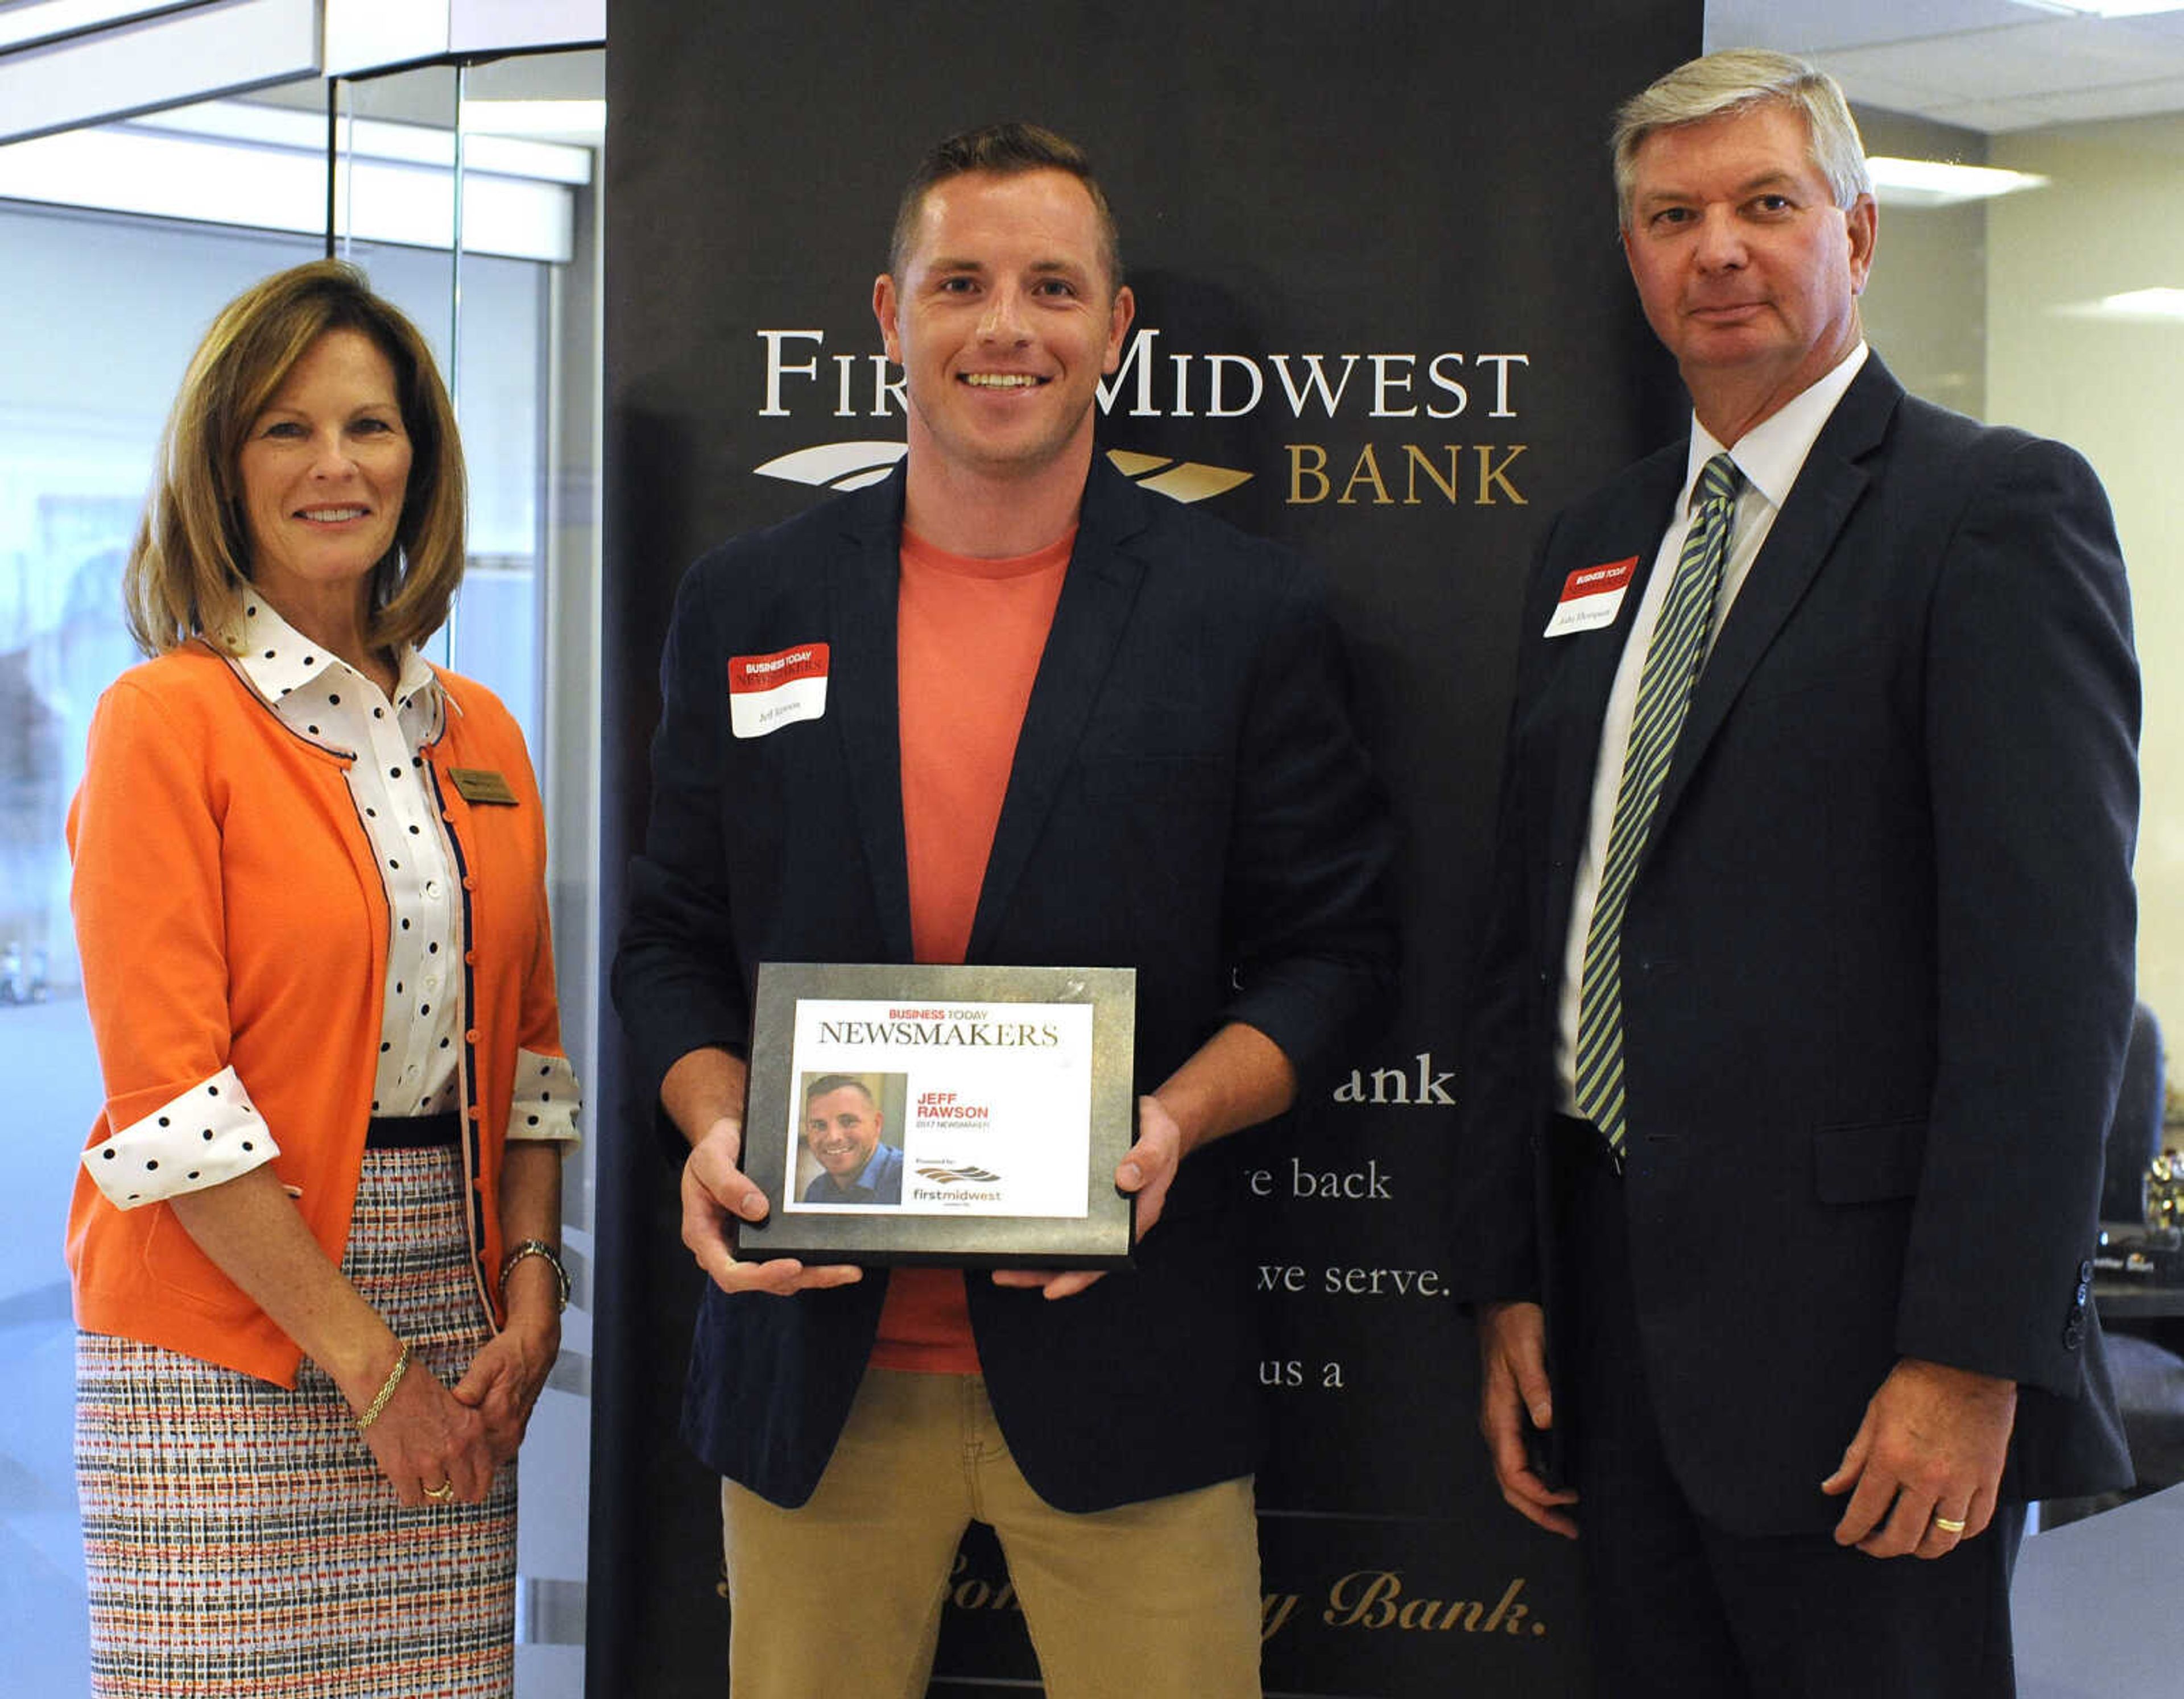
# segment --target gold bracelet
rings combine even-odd
[[[526,1258],[536,1257],[544,1260],[552,1270],[557,1284],[557,1313],[566,1311],[571,1291],[571,1278],[555,1248],[543,1239],[532,1238],[522,1240],[511,1249],[503,1261],[499,1277],[499,1290],[505,1305],[507,1280],[518,1264]]]
[[[368,1429],[382,1412],[404,1377],[411,1359],[412,1349],[410,1342],[402,1341],[398,1357],[378,1391],[364,1411],[355,1418],[355,1425],[359,1432]]]

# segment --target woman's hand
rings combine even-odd
[[[353,1412],[362,1413],[384,1386],[402,1349],[398,1339],[320,1247],[270,1164],[202,1190],[181,1194],[170,1200],[177,1218],[197,1245],[332,1379]],[[496,1465],[480,1413],[460,1401],[415,1357],[363,1437],[403,1504],[482,1500]],[[424,1489],[452,1485],[453,1492],[429,1499]]]
[[[498,1462],[482,1413],[458,1399],[420,1360],[413,1359],[391,1397],[361,1435],[402,1503],[413,1507],[449,1501],[426,1490],[452,1485],[452,1499],[473,1503],[483,1501]]]
[[[451,1395],[481,1418],[488,1446],[496,1465],[513,1460],[526,1434],[529,1418],[558,1355],[560,1333],[559,1316],[550,1311],[542,1316],[511,1317],[510,1323],[482,1347]]]

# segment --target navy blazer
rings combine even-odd
[[[1137,1089],[1150,1091],[1227,1022],[1245,1022],[1273,1039],[1310,1089],[1387,1010],[1396,945],[1384,889],[1393,828],[1347,715],[1346,665],[1316,577],[1289,552],[1131,484],[1100,459],[1087,483],[1078,537],[1024,719],[969,941],[972,962],[1135,967]],[[901,474],[708,554],[681,585],[663,663],[663,718],[654,744],[651,816],[615,972],[615,994],[647,1090],[693,1048],[747,1045],[755,968],[760,961],[911,961],[911,931],[900,784],[895,621],[903,483]],[[968,1280],[972,1328],[995,1412],[1027,1479],[1051,1504],[1080,1512],[1188,1490],[1251,1473],[1261,1443],[1255,1320],[1243,1234],[1240,1151],[1230,1139],[1188,1160],[1132,1271],[1061,1302]],[[886,1278],[878,1271],[856,1285],[783,1298],[705,1293],[685,1404],[685,1436],[710,1466],[779,1504],[808,1499],[838,1436],[874,1338]],[[829,644],[824,716],[749,738],[732,736],[724,684],[728,658]]]
[[[1695,1507],[1724,1528],[1758,1535],[1831,1526],[1841,1507],[1819,1493],[1891,1366],[1909,1355],[2014,1379],[2022,1385],[2005,1496],[2040,1497],[2111,1486],[2130,1478],[2088,1290],[2103,1156],[2133,1002],[2138,688],[2123,567],[2105,496],[2084,460],[2062,445],[1973,422],[1913,398],[1871,357],[1825,425],[1724,623],[1697,687],[1627,905],[1623,939],[1631,1273],[1654,1403],[1672,1465]],[[1529,588],[1485,964],[1468,1037],[1457,1267],[1473,1299],[1545,1296],[1553,1335],[1555,1178],[1542,1129],[1553,1099],[1553,1037],[1570,906],[1608,689],[1688,460],[1681,443],[1633,468],[1556,521]],[[1612,627],[1552,639],[1541,633],[1571,572],[1635,555],[1641,564]]]

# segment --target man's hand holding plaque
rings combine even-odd
[[[1134,1241],[1139,1239],[1157,1223],[1184,1150],[1184,1134],[1157,1096],[1147,1095],[1138,1098],[1138,1138],[1115,1171],[1116,1189],[1135,1198]],[[994,1271],[991,1278],[997,1286],[1039,1290],[1049,1301],[1075,1295],[1101,1278],[1105,1270],[1053,1271],[1006,1268]]]
[[[704,1125],[684,1164],[680,1187],[682,1239],[699,1267],[724,1291],[762,1290],[784,1295],[800,1290],[847,1284],[862,1278],[862,1269],[849,1265],[807,1266],[793,1258],[743,1261],[738,1256],[736,1223],[763,1221],[770,1211],[767,1198],[741,1169],[743,1104],[748,1072],[741,1061],[723,1050],[695,1051],[682,1058],[663,1086],[662,1101],[681,1125]]]

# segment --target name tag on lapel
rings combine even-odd
[[[447,770],[448,777],[465,800],[474,805],[515,806],[518,800],[503,774],[495,770],[451,767]]]
[[[1601,628],[1614,622],[1640,559],[1635,555],[1624,560],[1579,569],[1569,573],[1542,636],[1551,638]]]
[[[732,733],[739,739],[762,737],[784,726],[822,716],[825,710],[829,663],[829,645],[816,642],[767,655],[733,656],[728,662],[727,678]]]

